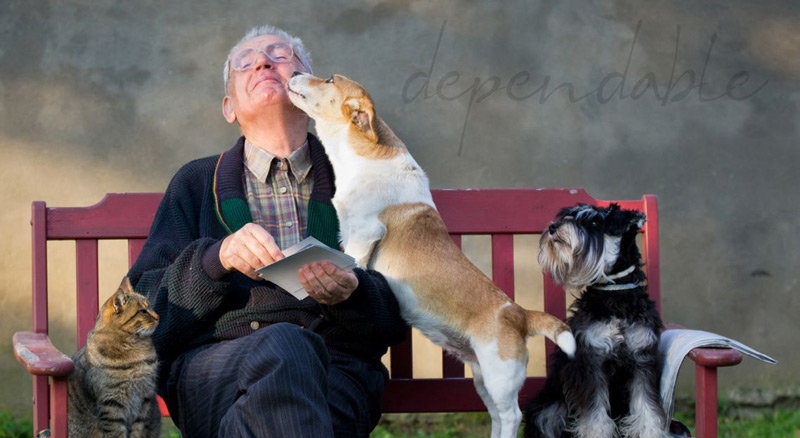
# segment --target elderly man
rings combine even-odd
[[[380,360],[388,346],[401,341],[406,332],[397,304],[384,278],[376,272],[357,269],[344,271],[329,263],[312,263],[297,272],[309,296],[301,301],[256,274],[255,270],[282,258],[281,250],[310,235],[338,250],[338,222],[331,201],[335,188],[332,168],[319,141],[307,131],[308,119],[287,97],[286,84],[294,71],[311,71],[310,60],[300,40],[269,25],[251,29],[230,52],[224,71],[225,93],[221,109],[228,123],[238,122],[243,134],[234,147],[217,156],[192,161],[180,169],[170,183],[155,218],[148,240],[129,275],[135,290],[147,296],[162,320],[153,338],[161,361],[159,389],[184,437],[366,437],[380,418],[380,397],[388,375]]]

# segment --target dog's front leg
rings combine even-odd
[[[648,327],[634,325],[626,330],[625,336],[626,346],[636,364],[629,387],[630,399],[629,414],[620,421],[620,428],[623,438],[669,438],[671,434],[667,433],[667,419],[662,407],[659,393],[660,365],[660,359],[657,345],[658,339],[655,333]]]
[[[385,228],[382,223],[376,221],[364,223],[365,222],[357,223],[348,226],[348,239],[344,251],[347,254],[356,259],[358,266],[363,269],[367,269],[371,258],[375,248],[382,238],[385,233]]]

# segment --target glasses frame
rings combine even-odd
[[[250,47],[239,50],[234,54],[228,56],[228,63],[231,69],[239,72],[246,71],[254,67],[257,62],[257,57],[259,53],[263,53],[267,59],[274,63],[285,63],[290,62],[296,58],[299,60],[291,43],[279,42],[277,43],[270,43],[261,48]],[[234,58],[243,52],[251,50],[255,51],[256,61],[252,62],[248,67],[242,68],[237,68],[233,63]],[[278,45],[287,45],[292,55],[286,60],[278,60],[272,57],[268,51],[269,48]]]

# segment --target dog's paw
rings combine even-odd
[[[576,349],[576,342],[574,337],[572,333],[568,331],[565,331],[556,336],[556,342],[560,349],[570,358],[574,358],[575,353]]]

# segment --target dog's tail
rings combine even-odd
[[[575,339],[568,325],[559,319],[553,316],[543,312],[532,310],[526,310],[528,335],[543,335],[558,345],[559,348],[571,358],[573,357],[576,349],[576,344]]]

